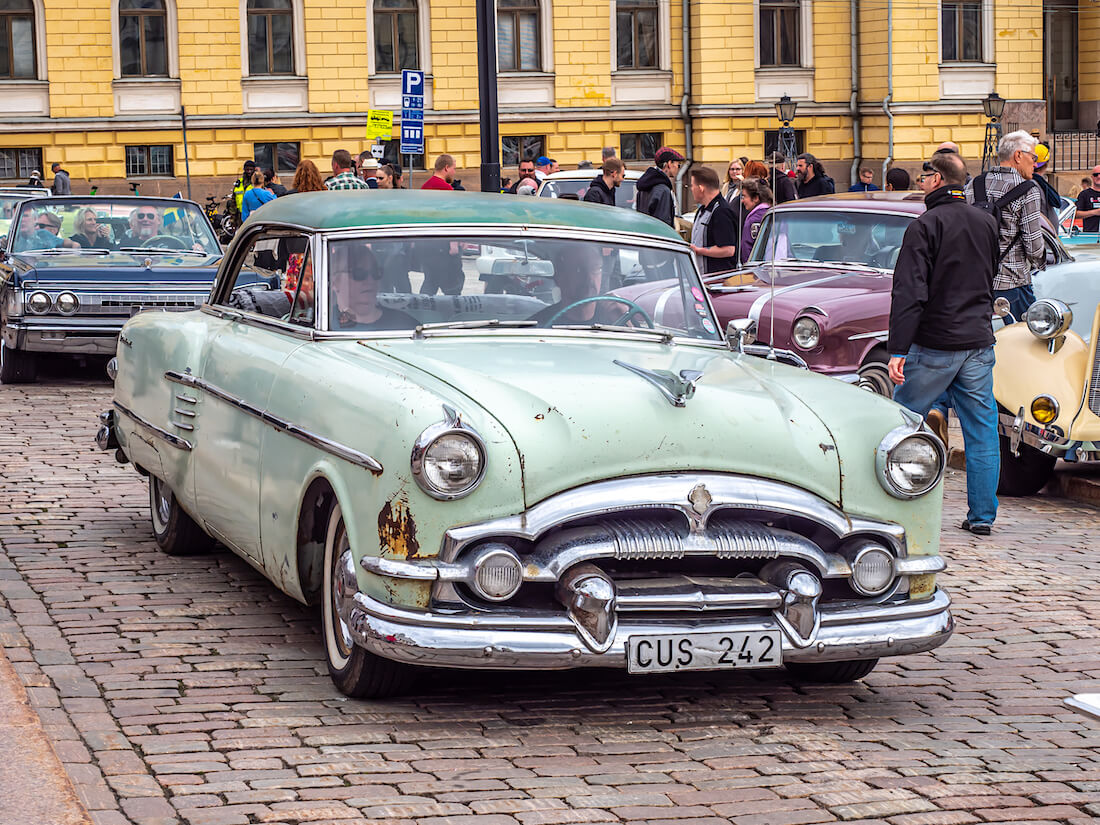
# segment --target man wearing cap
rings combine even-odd
[[[1032,179],[1037,183],[1043,195],[1043,212],[1056,228],[1058,224],[1058,216],[1061,206],[1061,197],[1056,190],[1046,179],[1043,174],[1050,157],[1049,146],[1041,141],[1036,147],[1035,152],[1038,160],[1035,166],[1035,172]]]
[[[242,213],[243,198],[246,191],[251,188],[251,182],[252,176],[256,169],[256,165],[254,160],[250,159],[244,162],[243,167],[243,175],[233,184],[232,194],[238,215]]]
[[[672,193],[672,180],[677,174],[685,158],[678,152],[668,147],[662,147],[655,153],[655,165],[646,170],[636,184],[637,194],[636,210],[652,216],[675,228],[675,200]]]
[[[72,194],[70,180],[68,173],[63,169],[61,162],[55,162],[50,166],[54,176],[51,189],[54,195],[59,196]]]
[[[371,155],[362,159],[359,169],[360,175],[367,184],[369,188],[378,189],[377,173],[380,167],[378,160]]]
[[[535,161],[535,168],[534,173],[537,181],[541,182],[546,176],[550,174],[554,162],[546,156],[539,156]]]

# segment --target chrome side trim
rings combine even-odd
[[[882,330],[878,331],[850,335],[847,340],[852,341],[876,338],[887,338],[889,334],[889,330]]]
[[[382,465],[369,455],[335,442],[304,429],[293,423],[277,417],[209,383],[190,374],[168,371],[163,375],[168,381],[190,387],[202,390],[215,397],[258,419],[282,432],[378,475],[384,471]]]
[[[191,451],[193,445],[188,441],[164,430],[154,425],[127,408],[116,400],[112,403],[116,409],[147,431],[163,440],[172,446],[187,451]]]
[[[844,278],[851,277],[851,271],[846,271],[803,283],[789,285],[782,287],[769,289],[766,293],[757,298],[751,306],[747,315],[750,319],[759,321],[765,305],[771,300],[791,291],[816,286]]]

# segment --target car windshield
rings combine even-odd
[[[766,216],[748,263],[767,261],[800,261],[849,263],[881,270],[893,270],[901,245],[905,230],[913,218],[909,216],[852,210],[792,209],[773,212]]]
[[[599,174],[599,170],[594,170],[592,177],[573,179],[546,180],[539,192],[539,197],[559,198],[565,195],[573,195],[582,200],[595,176]],[[615,189],[616,206],[633,208],[635,204],[636,189],[634,180],[626,179]]]
[[[651,330],[666,336],[686,336],[712,340],[718,338],[716,323],[706,302],[689,252],[628,245],[600,239],[518,238],[461,236],[393,240],[355,239],[328,242],[328,327],[335,331],[396,331],[434,324],[479,327],[579,327],[605,330]],[[659,281],[662,295],[658,310],[647,310],[626,295],[641,301],[639,293]],[[291,321],[301,301],[298,295]]]
[[[25,200],[25,196],[9,194],[0,194],[0,235],[6,235],[9,228],[14,217],[18,204]]]
[[[60,198],[25,200],[17,207],[9,235],[9,245],[15,253],[36,253],[56,250],[70,252],[95,252],[139,250],[143,253],[165,252],[179,254],[220,254],[220,249],[207,219],[195,204],[177,199],[113,199],[101,196],[93,196],[86,199]]]

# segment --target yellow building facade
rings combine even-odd
[[[968,158],[980,159],[986,122],[980,101],[993,90],[1008,100],[1003,120],[1035,132],[1089,126],[1100,114],[1100,65],[1078,59],[1100,28],[1100,6],[1083,0],[497,0],[499,102],[506,177],[517,154],[538,149],[569,169],[585,158],[599,164],[601,147],[613,146],[630,166],[645,166],[657,145],[674,146],[696,161],[722,168],[733,157],[761,158],[776,141],[775,102],[786,94],[799,104],[794,126],[800,149],[814,153],[844,185],[856,162],[875,169],[877,183],[886,162],[916,169],[938,142],[954,139]],[[34,165],[49,182],[51,162],[62,161],[80,193],[90,184],[115,193],[136,182],[146,194],[182,191],[189,172],[195,196],[225,192],[247,157],[278,166],[285,180],[296,159],[313,159],[325,175],[334,149],[365,150],[368,109],[400,110],[400,68],[426,72],[425,153],[429,163],[442,151],[455,155],[468,188],[478,187],[479,129],[475,0],[35,0],[8,0],[0,22],[14,38],[7,65],[0,61],[0,183],[22,182]],[[1073,88],[1072,112],[1058,95],[1064,84]],[[181,107],[187,123],[185,151]]]

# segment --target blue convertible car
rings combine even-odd
[[[10,204],[0,229],[5,232],[0,250],[0,383],[35,381],[37,354],[49,352],[88,355],[113,355],[123,323],[141,310],[155,309],[173,311],[191,310],[203,304],[210,290],[222,253],[210,223],[196,203],[178,199],[87,196],[26,199]]]

